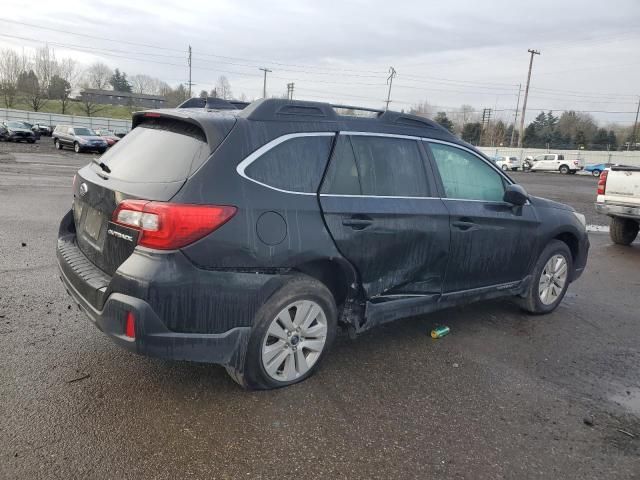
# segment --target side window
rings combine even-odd
[[[321,189],[321,193],[340,195],[361,195],[361,190],[355,158],[349,137],[348,136],[340,135],[337,140],[329,166]]]
[[[564,159],[564,155],[559,155],[558,154],[557,159],[563,161]]]
[[[545,160],[554,160],[556,159],[554,155],[546,155],[545,158]]]
[[[495,201],[502,201],[504,193],[503,177],[479,157],[459,148],[435,143],[429,143],[432,152],[444,186],[446,197],[456,199]]]
[[[424,164],[417,141],[408,139],[371,136],[359,136],[355,135],[350,137],[356,162],[361,188],[363,195],[380,196],[394,196],[423,197],[429,195],[428,186]]]
[[[250,178],[268,186],[290,191],[308,193],[316,193],[329,155],[333,136],[326,136],[308,136],[296,137],[285,141],[273,147],[250,164],[245,170],[245,174]]]

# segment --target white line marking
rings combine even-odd
[[[609,233],[609,226],[601,225],[587,225],[585,229],[589,232],[608,233]]]

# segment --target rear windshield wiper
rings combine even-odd
[[[102,163],[99,159],[93,158],[92,161],[94,163],[100,167],[103,171],[107,173],[111,173],[111,171],[109,167],[103,162]]]

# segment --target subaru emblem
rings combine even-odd
[[[79,191],[80,195],[83,196],[88,192],[88,188],[86,183],[82,183],[80,186]]]

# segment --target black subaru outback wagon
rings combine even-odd
[[[184,108],[135,113],[132,131],[99,160],[81,169],[73,180],[73,207],[61,221],[57,246],[61,277],[66,289],[92,321],[118,344],[134,352],[166,358],[223,364],[238,383],[249,388],[275,388],[298,382],[311,375],[330,346],[339,324],[355,334],[383,323],[481,299],[513,295],[527,311],[536,314],[552,312],[562,300],[569,284],[580,276],[586,264],[589,246],[584,217],[568,206],[529,195],[481,153],[428,119],[390,111],[372,112],[370,117],[340,115],[341,109],[325,103],[269,99],[230,109]]]

